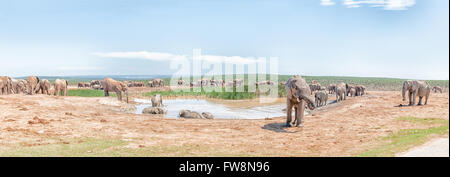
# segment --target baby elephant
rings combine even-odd
[[[203,119],[204,117],[200,114],[197,112],[192,111],[188,110],[181,110],[179,114],[179,117],[182,118],[186,118],[199,119]]]
[[[315,95],[315,103],[317,107],[318,107],[322,106],[327,105],[328,95],[326,91],[318,91],[320,92],[316,92]]]
[[[434,86],[432,89],[433,92],[434,90],[434,94],[435,93],[439,92],[442,93],[442,88],[438,86]]]
[[[154,95],[151,99],[152,105],[152,107],[159,107],[163,106],[162,102],[162,98],[160,94],[158,94]]]

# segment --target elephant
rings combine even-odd
[[[79,82],[78,84],[78,88],[87,88],[91,87],[91,83],[87,82]]]
[[[179,114],[179,117],[182,118],[188,118],[199,119],[203,119],[204,117],[200,114],[197,112],[192,111],[188,110],[181,110]]]
[[[144,114],[165,114],[168,112],[164,109],[159,107],[146,107],[148,108],[144,108],[142,112]]]
[[[355,88],[351,88],[349,93],[350,95],[348,96],[355,97],[356,95],[356,89]]]
[[[442,92],[442,88],[438,86],[435,86],[432,88],[432,92],[433,90],[435,94],[436,93],[439,91],[441,94]]]
[[[11,80],[12,82],[12,89],[13,93],[18,94],[27,92],[26,91],[26,81],[22,79],[16,80],[18,79],[13,79]]]
[[[34,93],[36,92],[34,92],[38,86],[39,81],[40,81],[39,77],[35,76],[29,76],[27,79],[27,89],[30,95],[36,94]]]
[[[204,117],[202,118],[209,119],[214,119],[214,117],[211,113],[207,112],[203,112],[201,115]]]
[[[315,101],[316,107],[318,107],[322,106],[327,105],[328,95],[329,94],[325,91],[319,91],[315,93]]]
[[[210,85],[211,81],[211,80],[203,78],[203,79],[200,80],[200,85],[202,86],[206,86]]]
[[[133,85],[135,87],[144,87],[145,86],[144,82],[134,82]]]
[[[347,95],[346,92],[346,84],[344,83],[338,83],[340,84],[336,84],[335,89],[335,91],[334,91],[336,95],[336,102],[339,102],[345,100]]]
[[[333,94],[335,90],[336,84],[330,84],[328,87],[328,92],[329,94]]]
[[[50,92],[49,92],[51,85],[50,81],[46,79],[42,79],[38,84],[38,85],[35,91],[33,92],[35,93],[39,93],[40,91],[43,95],[44,94],[50,95]]]
[[[68,85],[68,81],[63,79],[56,79],[54,82],[54,96],[67,96],[68,88],[67,89]]]
[[[154,87],[153,82],[154,81],[148,81],[147,86],[150,87]]]
[[[233,87],[242,86],[244,83],[244,79],[240,79],[242,78],[238,79],[234,79],[233,82]]]
[[[105,96],[105,97],[109,96],[109,92],[116,92],[117,96],[119,101],[122,101],[122,92],[124,92],[126,96],[126,100],[127,104],[129,102],[128,97],[128,86],[123,83],[115,80],[111,78],[104,78],[101,83],[102,86],[104,90]]]
[[[0,80],[0,94],[3,95],[3,90],[6,89],[7,89],[6,84],[2,81],[4,80]]]
[[[321,87],[320,84],[309,84],[309,87],[311,91],[311,96],[313,92],[318,91],[319,91]]]
[[[181,79],[177,81],[177,84],[180,86],[184,84],[184,80],[181,80]]]
[[[10,77],[6,76],[0,76],[0,80],[4,81],[3,82],[3,88],[1,90],[2,94],[4,93],[9,94],[13,93],[12,84],[12,79]]]
[[[425,81],[412,80],[408,80],[403,82],[402,93],[402,100],[405,101],[406,99],[405,95],[408,90],[409,102],[409,106],[413,106],[415,103],[416,96],[419,96],[419,101],[417,105],[422,105],[422,98],[425,97],[425,103],[424,103],[426,106],[431,90],[431,89],[427,82]]]
[[[300,76],[299,75],[295,75],[288,79],[288,80],[285,86],[286,91],[287,95],[287,117],[286,126],[289,127],[291,126],[292,114],[292,110],[294,107],[295,113],[295,118],[294,123],[295,123],[297,127],[302,126],[303,126],[303,121],[305,108],[305,104],[310,110],[314,110],[315,108],[314,101],[309,96],[311,95],[311,91],[308,85],[304,79]]]
[[[365,86],[361,85],[356,85],[355,88],[356,92],[355,95],[358,96],[363,96],[365,93]]]
[[[349,96],[350,94],[350,90],[353,88],[355,88],[355,86],[351,84],[346,84],[346,96]]]
[[[101,82],[98,80],[92,80],[90,83],[90,85],[91,87],[95,85],[101,85]]]
[[[151,99],[152,105],[152,107],[159,107],[163,106],[162,102],[162,98],[160,94],[158,94],[154,95]]]
[[[161,79],[157,79],[159,78],[155,79],[152,81],[153,87],[163,87],[164,85],[164,81]]]

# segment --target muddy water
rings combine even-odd
[[[184,109],[195,111],[200,113],[205,112],[210,112],[215,118],[230,119],[262,119],[276,117],[285,116],[285,114],[282,110],[287,106],[284,104],[277,104],[261,106],[246,108],[236,108],[228,107],[222,104],[212,102],[207,100],[201,99],[176,99],[172,100],[163,100],[164,107],[167,111],[165,117],[170,118],[175,118],[179,117],[179,112]],[[151,107],[151,101],[143,99],[134,99],[139,104],[136,107],[136,114],[142,114],[142,110],[147,107]]]

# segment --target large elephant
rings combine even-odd
[[[54,83],[54,95],[57,96],[61,95],[62,96],[67,96],[68,88],[67,89],[68,85],[68,81],[63,79],[56,79]]]
[[[43,79],[38,83],[38,87],[37,85],[35,92],[34,90],[34,93],[37,93],[42,92],[40,93],[45,94],[50,95],[49,89],[50,91],[51,84],[48,79]]]
[[[7,93],[5,94],[9,94],[13,93],[12,86],[12,79],[10,77],[6,76],[0,76],[0,80],[4,81],[3,82],[3,88],[1,90],[2,94]]]
[[[159,107],[163,106],[162,102],[162,98],[160,94],[158,94],[154,95],[151,99],[152,105],[152,107]]]
[[[34,93],[36,92],[34,92],[38,86],[39,81],[40,81],[39,77],[35,76],[29,76],[27,79],[27,89],[30,95],[36,94]]]
[[[442,88],[438,86],[434,86],[432,89],[433,92],[434,90],[434,94],[435,93],[439,92],[442,93]]]
[[[118,99],[118,100],[122,101],[122,92],[124,92],[126,96],[126,100],[127,104],[129,102],[128,97],[128,89],[127,85],[121,82],[115,80],[111,78],[106,78],[102,80],[101,84],[104,89],[105,97],[108,96],[109,96],[109,92],[116,92]]]
[[[335,89],[336,98],[336,102],[342,101],[346,99],[347,94],[345,93],[347,93],[346,88],[346,84],[344,83],[338,83],[340,84],[336,84]]]
[[[300,76],[297,75],[290,78],[289,79],[286,84],[285,87],[287,95],[287,117],[286,126],[289,127],[291,126],[292,114],[292,108],[294,108],[295,112],[295,118],[294,122],[298,128],[298,126],[303,126],[303,121],[305,108],[305,104],[311,110],[315,110],[314,100],[309,97],[311,95],[311,91],[308,85],[304,79]]]
[[[416,96],[419,96],[419,100],[418,105],[422,105],[422,98],[425,97],[425,103],[424,103],[426,106],[431,90],[431,88],[426,81],[408,80],[403,82],[402,93],[402,100],[405,101],[406,99],[405,95],[407,91],[408,92],[409,100],[409,106],[415,105],[415,102]]]

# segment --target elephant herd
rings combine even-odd
[[[54,89],[53,95],[58,95],[67,96],[67,90],[68,84],[67,80],[60,79],[56,79],[52,86],[51,81],[45,79],[41,79],[36,76],[30,76],[26,79],[14,79],[10,77],[6,76],[0,76],[0,86],[1,94],[22,94],[22,93],[30,95],[39,94],[45,94],[50,95],[50,90],[53,85]]]
[[[227,82],[223,80],[214,80],[203,78],[195,82],[191,82],[187,83],[183,80],[178,80],[177,83],[178,86],[189,85],[189,87],[205,87],[209,86],[214,87],[234,87],[243,86],[244,84],[244,79],[234,79],[231,81]]]
[[[127,87],[146,87],[144,86],[151,87],[163,87],[164,85],[164,80],[160,79],[156,78],[158,79],[153,79],[152,81],[148,81],[148,82],[146,85],[144,82],[140,81],[123,81],[124,85],[125,83]],[[78,84],[78,88],[91,88],[99,90],[99,89],[103,89],[102,84],[101,86],[101,81],[97,80],[94,80],[89,83],[90,82],[79,82]]]
[[[303,126],[304,112],[306,108],[313,110],[317,107],[319,107],[327,104],[328,94],[336,94],[336,102],[340,102],[346,99],[347,96],[362,96],[366,94],[366,87],[362,85],[355,85],[342,82],[335,84],[331,84],[327,87],[328,93],[317,81],[313,81],[309,86],[304,79],[300,75],[295,75],[288,79],[285,85],[287,96],[287,117],[286,126],[288,127],[292,126],[292,110],[295,114],[294,124],[299,127]],[[424,100],[424,105],[426,105],[431,91],[442,93],[442,88],[438,86],[432,87],[425,81],[411,80],[403,81],[402,90],[402,95],[403,101],[406,101],[406,95],[408,95],[409,101],[409,106],[415,105],[417,95],[419,98],[417,105],[422,105],[422,100]],[[315,98],[314,101],[309,96],[314,93]]]

